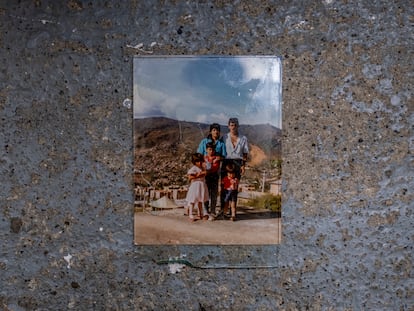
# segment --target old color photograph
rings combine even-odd
[[[134,244],[141,245],[264,245],[281,244],[282,186],[282,116],[282,96],[281,92],[282,70],[281,58],[274,56],[138,56],[134,58],[133,70],[134,96],[133,100],[134,118]]]

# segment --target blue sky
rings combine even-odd
[[[281,128],[281,62],[279,58],[267,56],[242,56],[232,57],[156,56],[144,57],[134,57],[134,100],[134,118],[140,118],[162,116],[179,120],[205,123],[210,124],[215,122],[226,125],[230,117],[238,117],[241,124],[269,124]]]

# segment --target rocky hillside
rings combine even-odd
[[[187,170],[191,167],[190,157],[192,153],[196,151],[199,143],[201,139],[207,136],[209,129],[209,124],[204,124],[192,122],[179,121],[167,118],[158,117],[154,118],[138,119],[134,120],[134,139],[135,151],[134,155],[135,163],[135,183],[145,186],[151,184],[152,186],[161,187],[165,185],[183,185],[188,183],[186,175]],[[262,168],[272,171],[274,160],[280,159],[281,151],[281,130],[269,125],[240,125],[240,132],[248,138],[250,145],[251,151],[249,163],[252,179],[257,177],[254,175],[260,174]],[[227,125],[222,125],[222,134],[227,133]]]

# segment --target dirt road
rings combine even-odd
[[[134,240],[136,245],[177,245],[181,244],[192,245],[245,245],[280,244],[281,240],[281,218],[276,218],[275,214],[271,213],[266,210],[255,210],[245,207],[238,207],[237,221],[233,222],[227,219],[219,218],[214,221],[202,220],[198,220],[194,222],[190,222],[187,216],[184,216],[184,209],[182,208],[159,210],[158,211],[146,210],[142,212],[136,212],[134,222]]]

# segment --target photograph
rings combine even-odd
[[[135,56],[133,62],[133,136],[134,168],[134,245],[273,245],[282,243],[282,59],[277,56]]]

